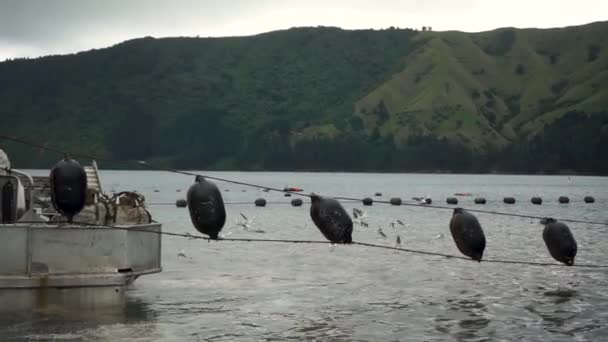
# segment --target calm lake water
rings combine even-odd
[[[608,270],[561,267],[547,267],[480,263],[357,246],[342,246],[199,241],[175,237],[163,237],[163,273],[139,278],[129,289],[125,306],[98,310],[27,312],[0,317],[0,341],[34,340],[225,341],[273,340],[416,341],[488,341],[515,340],[538,341],[608,341]],[[459,192],[468,192],[488,198],[485,206],[473,205],[473,197],[460,197],[460,206],[527,214],[608,222],[608,178],[594,177],[474,175],[311,173],[264,173],[216,172],[207,174],[243,181],[278,187],[289,185],[328,195],[367,197],[381,191],[382,199],[428,195],[438,204],[445,204],[445,198]],[[323,238],[310,219],[308,204],[298,208],[285,204],[270,204],[264,208],[254,208],[253,201],[259,197],[287,203],[292,199],[279,194],[218,182],[226,202],[251,202],[245,205],[227,205],[228,217],[223,233],[233,237],[318,240]],[[345,202],[346,209],[361,208],[368,214],[369,228],[356,226],[352,237],[357,241],[393,245],[398,234],[404,247],[459,255],[447,228],[452,211],[415,207],[398,207],[376,204],[372,208]],[[488,240],[484,258],[552,262],[541,237],[542,227],[535,220],[478,214]],[[105,191],[136,190],[144,194],[149,203],[172,203],[183,197],[193,178],[163,172],[103,171],[101,175]],[[608,227],[583,224],[569,224],[579,244],[577,263],[608,264]],[[187,210],[168,205],[150,205],[153,216],[167,232],[196,233],[190,222]],[[242,230],[235,223],[241,220],[239,212],[253,219],[253,229],[264,229],[265,234]],[[543,196],[543,206],[535,206],[530,203],[531,196]],[[503,196],[514,196],[518,202],[514,205],[502,204]],[[557,204],[559,195],[570,196],[571,204]],[[584,195],[594,195],[596,204],[583,204]],[[395,219],[401,219],[407,227],[388,225]],[[376,232],[382,226],[386,239]]]

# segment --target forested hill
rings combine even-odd
[[[581,26],[546,30],[505,28],[481,33],[415,31],[408,29],[364,30],[349,31],[330,27],[296,28],[248,37],[136,39],[107,48],[68,55],[0,62],[0,133],[19,136],[69,150],[94,154],[107,158],[147,160],[161,167],[206,169],[275,170],[428,171],[477,172],[572,172],[608,174],[608,21]],[[58,157],[0,140],[0,147],[8,151],[15,167],[49,167]],[[106,162],[102,168],[119,167]]]

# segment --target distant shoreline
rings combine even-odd
[[[534,173],[500,172],[502,171],[482,172],[466,172],[436,171],[368,171],[346,170],[256,170],[251,169],[247,170],[223,170],[209,169],[205,170],[185,168],[178,171],[195,172],[240,172],[263,173],[267,172],[286,173],[345,173],[368,174],[395,174],[414,175],[418,174],[435,175],[485,175],[508,176],[561,176],[568,177],[572,176],[601,177],[608,177],[606,174],[582,173],[577,173],[569,170],[565,170],[557,173],[546,173],[540,172]],[[99,171],[131,171],[154,172],[171,172],[170,170],[161,168],[157,169],[138,169],[116,168],[105,168],[101,167]],[[51,169],[39,168],[25,168],[24,171],[46,171]]]

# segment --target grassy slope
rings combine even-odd
[[[594,23],[586,26],[547,30],[528,29],[524,30],[505,29],[475,34],[456,32],[423,32],[416,38],[425,42],[407,58],[406,66],[389,80],[356,103],[358,112],[371,127],[376,123],[370,114],[379,101],[383,100],[391,114],[391,120],[382,126],[382,131],[395,133],[397,142],[403,143],[410,134],[429,133],[463,142],[473,147],[480,147],[490,144],[501,146],[517,139],[525,138],[542,131],[543,127],[573,109],[594,112],[600,111],[608,106],[608,23]],[[593,46],[600,47],[596,57],[591,57]]]

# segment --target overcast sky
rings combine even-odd
[[[0,61],[8,58],[54,54],[62,54],[109,46],[128,39],[145,36],[163,37],[172,36],[217,36],[248,35],[297,26],[337,26],[349,29],[362,28],[411,27],[432,26],[435,31],[456,30],[475,32],[508,26],[519,27],[557,27],[583,24],[595,21],[608,20],[608,0],[372,0],[274,0],[41,0],[0,0]]]

